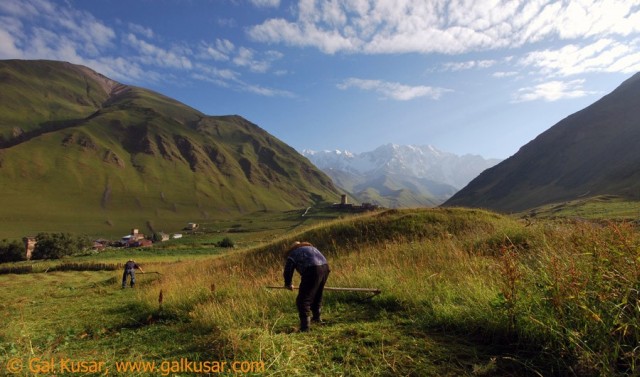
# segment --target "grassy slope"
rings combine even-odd
[[[42,61],[37,64],[14,64],[18,61],[0,61],[0,83],[3,89],[0,93],[0,136],[10,137],[14,127],[18,127],[25,131],[31,131],[44,122],[63,119],[77,119],[86,117],[95,112],[108,97],[108,93],[96,81],[86,81],[81,78],[73,65]]]
[[[0,133],[10,139],[16,128],[34,132],[24,140],[19,138],[0,148],[0,225],[0,238],[17,238],[42,231],[64,231],[109,237],[122,234],[132,227],[150,230],[176,231],[187,222],[234,216],[259,210],[286,210],[310,205],[321,200],[336,201],[338,196],[330,181],[293,150],[260,128],[237,116],[209,117],[174,100],[141,88],[125,87],[76,66],[47,61],[19,64],[0,62],[0,80],[7,102],[0,102]],[[49,128],[49,120],[67,121],[84,118],[95,113],[94,117],[71,123],[59,123],[56,129],[40,134],[34,130]],[[65,104],[64,110],[54,106],[57,102]],[[116,94],[110,96],[104,91],[114,89]]]
[[[628,305],[639,265],[626,257],[638,252],[639,233],[628,225],[592,226],[586,223],[544,221],[527,226],[519,221],[487,212],[455,209],[393,211],[322,223],[303,228],[290,228],[297,220],[286,215],[275,220],[266,212],[252,222],[216,224],[222,229],[247,230],[245,246],[258,245],[223,256],[169,264],[152,264],[153,256],[145,261],[152,269],[163,272],[162,279],[145,281],[140,290],[119,292],[116,273],[91,273],[86,277],[97,284],[82,284],[78,274],[60,275],[60,287],[70,284],[69,292],[90,298],[93,313],[111,313],[99,328],[82,315],[76,324],[64,325],[64,317],[75,315],[73,307],[61,311],[32,284],[39,275],[0,277],[0,283],[9,288],[27,284],[39,299],[3,300],[2,314],[14,319],[20,309],[26,314],[3,331],[3,357],[28,355],[33,348],[36,355],[85,359],[104,354],[110,363],[123,359],[168,360],[180,359],[265,361],[267,375],[474,375],[628,374],[634,368],[628,362],[639,355],[633,349],[640,335],[638,309]],[[292,292],[264,289],[264,285],[281,285],[282,252],[293,239],[310,240],[325,252],[332,266],[330,286],[379,287],[384,293],[368,301],[361,294],[327,292],[324,311],[327,324],[307,334],[296,333],[297,319]],[[40,335],[32,308],[41,308],[52,307],[47,337]],[[158,309],[158,295],[162,289],[164,300],[162,311]],[[269,234],[268,227],[277,223],[276,229]]]
[[[615,219],[616,220],[634,220],[638,218],[640,214],[640,202],[634,201],[630,201],[621,197],[610,195],[602,195],[600,196],[590,197],[573,200],[560,203],[555,203],[531,209],[520,214],[526,218],[537,219],[570,218],[578,219],[601,220]]]

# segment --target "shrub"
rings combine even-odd
[[[32,259],[58,259],[63,257],[81,252],[90,246],[91,244],[87,237],[73,237],[68,233],[55,233],[51,234],[47,233],[39,233],[36,237],[36,245],[32,255]]]
[[[217,243],[217,245],[218,247],[233,248],[235,245],[233,241],[228,237],[226,237]]]
[[[3,240],[0,243],[0,263],[12,262],[21,261],[26,259],[25,247],[20,242],[16,241],[8,242],[7,240]]]

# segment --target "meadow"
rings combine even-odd
[[[105,363],[99,374],[136,376],[159,375],[188,376],[197,374],[183,368],[226,364],[226,369],[209,370],[208,375],[333,376],[493,376],[552,375],[607,376],[640,374],[640,306],[637,299],[640,286],[640,234],[633,222],[572,220],[565,218],[523,220],[486,211],[456,208],[391,210],[331,219],[327,213],[304,223],[291,214],[267,214],[223,227],[226,231],[212,233],[155,251],[139,251],[144,270],[157,273],[140,274],[136,289],[120,289],[121,271],[48,272],[0,276],[0,313],[6,324],[0,331],[0,369],[21,367],[17,375],[45,374],[46,360],[54,361],[56,375],[80,375],[61,367],[60,360]],[[287,247],[295,240],[310,241],[326,254],[331,267],[328,286],[379,288],[383,293],[374,297],[362,292],[325,292],[324,325],[313,326],[310,333],[299,333],[294,292],[265,287],[282,285],[282,268]],[[74,257],[72,261],[114,261],[126,255],[106,254]],[[224,235],[237,240],[237,248],[225,250],[209,246]],[[138,370],[118,370],[126,362],[163,364],[164,370],[144,371],[150,364],[130,364]]]

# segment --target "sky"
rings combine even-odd
[[[85,65],[121,83],[148,88],[178,100],[208,115],[239,114],[297,150],[346,150],[359,154],[386,144],[432,146],[447,153],[480,155],[486,158],[506,158],[559,121],[598,100],[640,70],[640,2],[636,0],[325,0],[0,0],[0,59],[52,59]]]

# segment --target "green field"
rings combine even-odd
[[[640,218],[640,202],[627,200],[621,197],[612,195],[603,195],[599,196],[577,199],[561,203],[556,203],[543,206],[524,212],[522,215],[529,218],[541,218],[545,219],[558,218],[567,218],[597,220],[636,220]]]
[[[637,303],[640,284],[640,233],[633,223],[558,219],[524,220],[479,210],[457,209],[395,210],[340,217],[329,212],[316,212],[303,219],[298,212],[262,212],[246,218],[203,224],[203,232],[150,250],[115,250],[67,259],[76,263],[123,262],[133,253],[149,274],[140,275],[136,289],[120,289],[121,271],[46,272],[0,276],[0,314],[7,324],[0,329],[0,367],[2,373],[20,370],[17,375],[75,376],[89,373],[119,376],[198,375],[193,369],[208,368],[209,375],[331,376],[413,376],[630,375],[639,374],[640,307]],[[285,249],[295,240],[309,240],[325,253],[332,269],[328,285],[338,287],[369,287],[383,290],[378,296],[349,292],[325,292],[324,325],[313,327],[310,333],[298,333],[294,292],[266,289],[267,285],[281,285]],[[224,250],[213,245],[225,236],[233,239],[237,247]],[[154,373],[140,369],[155,367]]]

